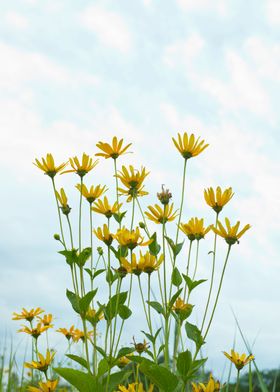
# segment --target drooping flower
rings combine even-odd
[[[74,172],[80,176],[82,178],[96,166],[98,162],[98,160],[94,161],[93,160],[90,156],[84,153],[83,153],[81,161],[81,164],[77,156],[73,157],[74,158],[69,158],[70,166],[71,164],[72,169],[64,171],[61,174],[72,172]]]
[[[123,139],[118,140],[116,136],[114,136],[112,140],[112,144],[106,143],[100,141],[95,145],[103,152],[99,153],[96,153],[95,156],[101,156],[107,159],[109,158],[116,159],[121,155],[125,153],[127,149],[131,146],[132,142],[124,147],[122,146],[123,144]]]
[[[204,220],[203,218],[199,219],[196,217],[195,218],[191,218],[188,222],[189,223],[181,223],[179,227],[182,232],[187,236],[190,241],[197,240],[199,240],[205,237],[205,236],[210,230],[212,226],[204,227]]]
[[[60,205],[61,210],[64,215],[68,215],[70,213],[71,209],[68,204],[68,199],[65,192],[63,188],[62,189],[61,187],[60,192],[56,191],[56,197]]]
[[[213,208],[216,213],[219,213],[223,208],[230,200],[233,196],[234,194],[231,187],[226,189],[223,192],[219,186],[217,186],[216,191],[211,187],[209,188],[204,190],[204,197],[206,202],[209,206]]]
[[[73,337],[73,333],[75,329],[74,325],[72,325],[69,329],[69,330],[65,328],[60,328],[56,331],[60,333],[61,333],[65,336],[68,341]]]
[[[101,185],[93,186],[93,185],[88,189],[85,184],[77,184],[76,187],[82,194],[87,200],[91,205],[96,199],[98,199],[104,193],[107,191],[106,185],[102,187]]]
[[[110,246],[113,240],[113,236],[110,232],[108,227],[105,223],[103,226],[103,231],[101,227],[99,227],[95,230],[93,230],[97,238],[102,241],[108,246]]]
[[[231,352],[231,354],[226,353],[228,352],[223,352],[226,357],[236,366],[237,370],[240,370],[251,361],[254,359],[254,356],[251,354],[247,356],[245,353],[241,354],[241,355],[236,352],[232,349]]]
[[[30,310],[29,311],[24,308],[22,308],[22,312],[19,314],[15,312],[13,314],[12,320],[22,320],[24,319],[30,322],[31,322],[34,318],[45,311],[40,308],[40,307],[36,308],[33,308]]]
[[[26,327],[28,326],[23,326],[23,328],[17,331],[19,332],[23,332],[28,334],[32,336],[36,339],[44,332],[50,328],[50,326],[48,325],[42,325],[42,323],[38,323],[36,327],[32,328]]]
[[[47,349],[46,356],[45,358],[41,353],[38,353],[38,361],[33,361],[30,363],[25,362],[24,366],[28,368],[37,370],[41,371],[45,373],[48,369],[49,366],[52,362],[54,358],[55,354],[55,352],[52,352],[52,353],[48,350]]]
[[[40,382],[38,383],[39,387],[28,386],[28,389],[26,389],[30,392],[52,392],[56,391],[56,388],[58,384],[58,380],[48,380],[45,382]]]
[[[139,226],[138,228],[137,226],[135,230],[130,230],[124,227],[120,229],[119,228],[115,235],[113,235],[113,238],[115,238],[121,246],[126,246],[130,249],[132,250],[133,249],[137,246],[145,246],[150,244],[153,240],[149,240],[145,242],[144,243],[144,238],[141,236]]]
[[[205,144],[204,140],[200,141],[200,137],[199,136],[196,140],[194,134],[191,134],[189,138],[187,133],[185,133],[181,136],[178,132],[178,139],[176,142],[175,138],[172,138],[174,145],[185,159],[188,159],[198,155],[205,149],[209,146],[209,144]]]
[[[91,210],[104,215],[108,218],[111,218],[113,214],[117,214],[119,211],[122,205],[122,203],[115,202],[113,205],[110,205],[106,196],[105,196],[103,201],[101,200],[97,200]]]
[[[63,163],[57,166],[55,164],[52,154],[48,153],[46,156],[46,158],[41,157],[42,162],[41,162],[37,159],[34,160],[36,161],[32,163],[44,172],[44,174],[45,174],[52,178],[54,178],[55,175],[60,172],[67,166],[68,162]]]
[[[120,259],[121,267],[121,271],[125,271],[125,273],[132,273],[138,276],[143,272],[143,268],[142,261],[144,260],[139,260],[137,263],[136,255],[133,253],[131,257],[131,261],[129,262],[126,258],[122,257]]]
[[[149,173],[145,168],[141,168],[141,171],[136,170],[131,164],[128,169],[124,166],[122,166],[122,171],[119,171],[117,175],[116,175],[127,189],[117,188],[120,194],[128,195],[127,201],[130,202],[133,198],[146,195],[149,193],[143,190],[144,187],[143,182]]]
[[[37,316],[39,317],[37,317],[40,322],[45,326],[49,326],[51,329],[53,326],[53,324],[51,324],[53,319],[53,318],[52,314],[46,314],[42,317]]]
[[[163,210],[157,203],[153,206],[148,206],[149,211],[151,212],[145,212],[145,215],[151,220],[157,224],[164,224],[169,221],[173,221],[176,217],[177,215],[177,211],[173,211],[174,204],[173,203],[170,205],[164,205],[164,206]]]
[[[249,224],[245,225],[243,229],[239,232],[238,231],[240,225],[240,221],[239,221],[233,226],[232,227],[228,218],[225,218],[226,228],[222,225],[220,221],[218,221],[218,228],[213,227],[212,225],[212,230],[218,235],[224,238],[226,242],[230,245],[231,245],[235,244],[246,231],[252,227]]]

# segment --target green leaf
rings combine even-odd
[[[155,256],[157,256],[160,251],[161,248],[157,241],[157,236],[156,232],[149,238],[154,240],[153,241],[149,246],[148,245],[150,253]]]
[[[182,282],[182,278],[180,273],[177,267],[176,266],[173,270],[172,275],[172,279],[171,277],[172,283],[172,284],[176,286],[177,287],[179,287],[180,286]]]
[[[164,392],[174,392],[177,386],[179,380],[178,379],[173,373],[166,368],[162,366],[153,363],[144,359],[141,363],[139,369],[148,377],[151,382],[155,384],[158,388]]]
[[[115,219],[118,223],[121,223],[123,218],[125,217],[127,211],[125,211],[121,213],[120,212],[118,213],[113,214],[113,215]]]
[[[190,377],[194,375],[198,371],[200,367],[204,365],[204,364],[207,360],[209,358],[204,358],[197,360],[193,361],[192,365],[191,366],[191,370],[190,368],[189,375]]]
[[[60,368],[54,368],[55,372],[62,377],[81,392],[100,392],[104,391],[102,385],[98,382],[97,378],[87,373],[85,373],[75,369],[66,368],[62,368],[58,367]]]
[[[83,358],[79,356],[72,354],[66,354],[67,357],[76,362],[79,363],[79,364],[87,369],[87,361]]]
[[[146,301],[146,303],[154,309],[160,314],[166,315],[165,314],[164,310],[162,306],[159,302],[155,301]]]
[[[177,299],[182,291],[182,288],[178,290],[172,297],[169,303],[169,309],[171,309]]]
[[[175,244],[173,240],[170,238],[166,236],[165,237],[165,238],[167,241],[172,250],[174,258],[179,254],[182,249],[184,242],[184,241],[181,243]]]
[[[83,312],[84,316],[87,311],[92,300],[96,294],[98,289],[96,289],[91,291],[90,291],[84,296],[79,300],[79,306],[81,314],[82,314]]]
[[[101,274],[105,271],[107,270],[105,269],[100,269],[96,271],[95,271],[93,275],[93,279],[97,277],[97,276]]]
[[[120,317],[124,320],[129,318],[131,316],[132,312],[126,305],[120,304],[119,306],[118,313]]]
[[[108,302],[105,309],[105,319],[107,316],[108,320],[112,320],[118,313],[118,311],[119,307],[125,303],[127,296],[128,292],[127,291],[125,292],[121,292],[118,294],[116,294],[113,296],[111,298]],[[118,304],[118,309],[117,307]]]
[[[76,263],[78,258],[77,253],[77,249],[73,249],[71,250],[66,250],[60,251],[57,253],[64,255],[66,259],[66,263],[71,266],[75,263]]]
[[[186,322],[185,327],[188,338],[195,342],[196,346],[197,350],[198,349],[205,343],[202,337],[201,332],[196,326],[188,322]]]
[[[123,381],[128,379],[132,372],[131,371],[124,370],[117,372],[113,373],[110,375],[109,388],[108,387],[109,392],[111,392],[115,390],[118,385],[123,383]],[[104,377],[102,381],[103,387],[103,392],[106,390],[107,381],[107,377]]]
[[[150,334],[145,332],[146,331],[141,330],[141,331],[147,338],[147,339],[153,343],[154,343],[155,339],[153,335]]]
[[[117,359],[127,355],[135,351],[135,348],[133,347],[122,347],[119,351],[116,358]]]
[[[206,279],[202,279],[197,281],[192,281],[192,279],[186,275],[184,274],[182,274],[184,279],[186,282],[187,286],[189,290],[190,293],[195,287],[196,287],[204,282],[208,281]]]
[[[109,367],[107,359],[103,358],[102,358],[99,363],[98,366],[98,377],[100,377],[104,375],[109,369]]]
[[[187,376],[189,371],[191,367],[192,361],[192,356],[190,351],[188,350],[184,351],[186,352],[182,352],[178,355],[177,362],[177,369],[181,376],[185,377],[186,376]]]
[[[92,251],[90,247],[86,247],[88,248],[84,248],[78,256],[77,263],[80,267],[83,267],[91,255]]]
[[[71,291],[67,289],[66,291],[66,295],[70,302],[74,311],[79,314],[80,314],[80,307],[79,305],[80,297]]]

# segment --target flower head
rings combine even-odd
[[[92,325],[96,325],[97,323],[103,319],[104,319],[104,315],[102,311],[100,310],[96,311],[96,310],[90,307],[87,311],[86,314],[86,318]]]
[[[42,317],[37,316],[39,317],[37,317],[40,322],[45,326],[49,326],[50,328],[53,327],[52,322],[53,318],[52,314],[46,314]]]
[[[186,303],[179,297],[176,301],[172,308],[172,309],[176,314],[180,316],[180,318],[184,319],[190,316],[191,313],[193,308],[193,305]]]
[[[162,191],[159,193],[157,193],[157,196],[160,202],[164,205],[169,204],[169,202],[172,197],[172,195],[170,191],[168,190],[170,189],[166,189],[165,190],[164,185],[162,185]]]
[[[219,213],[223,208],[230,200],[233,196],[234,194],[231,187],[226,189],[223,192],[219,186],[216,189],[216,193],[212,187],[209,188],[204,190],[204,197],[206,202],[209,206],[213,208],[216,213]]]
[[[94,154],[97,156],[101,156],[105,158],[106,159],[111,158],[116,159],[121,155],[125,153],[127,149],[131,146],[132,142],[124,147],[122,146],[123,144],[123,138],[118,141],[117,137],[114,136],[112,140],[112,144],[105,143],[100,141],[96,145],[99,149],[103,151],[103,152]]]
[[[107,189],[106,186],[96,185],[98,186],[94,187],[93,184],[88,190],[85,184],[77,184],[76,187],[87,200],[91,205],[96,199],[98,199],[104,193],[108,190]]]
[[[135,170],[133,166],[129,165],[129,170],[124,166],[122,166],[122,171],[119,171],[116,177],[119,178],[122,183],[127,189],[117,188],[120,194],[128,195],[127,201],[130,202],[134,197],[143,196],[148,194],[148,192],[144,191],[143,181],[149,173],[145,168],[141,168],[141,171]]]
[[[69,340],[73,337],[73,333],[75,329],[74,325],[72,325],[69,329],[69,330],[65,328],[60,328],[56,331],[60,333],[61,333],[65,336],[67,340]]]
[[[85,341],[85,336],[84,331],[78,330],[80,329],[75,329],[72,334],[72,337],[74,342],[78,342],[80,340]],[[87,339],[88,339],[92,336],[93,332],[94,331],[87,331]]]
[[[142,383],[141,382],[139,383],[132,383],[130,384],[126,387],[122,385],[119,385],[118,387],[118,391],[116,392],[145,392],[145,390]],[[149,388],[148,388],[147,392],[153,392],[154,388],[153,384],[150,384]]]
[[[134,336],[133,338],[133,342],[135,349],[136,352],[141,355],[143,352],[147,351],[147,350],[149,347],[149,345],[145,339],[144,339],[143,343],[136,343]]]
[[[149,240],[145,242],[144,243],[144,239],[140,234],[140,230],[137,226],[135,230],[130,230],[124,227],[120,229],[119,228],[115,235],[113,235],[113,238],[115,238],[121,246],[126,246],[130,249],[132,250],[133,249],[137,246],[144,246],[149,245],[152,241],[153,240]]]
[[[29,311],[24,308],[23,308],[21,313],[19,314],[14,312],[13,315],[12,320],[22,320],[24,319],[30,322],[34,319],[34,317],[44,312],[40,307],[36,308],[33,308],[30,310]]]
[[[44,332],[50,328],[50,326],[48,325],[42,325],[42,323],[38,323],[36,327],[32,328],[26,327],[28,326],[23,326],[23,328],[17,331],[19,332],[23,332],[28,334],[32,336],[36,339]]]
[[[224,238],[226,242],[230,245],[231,245],[235,244],[246,231],[251,227],[249,224],[245,225],[243,229],[238,233],[238,230],[240,225],[240,221],[239,221],[233,226],[232,227],[228,218],[225,218],[226,228],[222,225],[220,221],[218,221],[218,228],[216,228],[212,226],[212,230],[218,235]]]
[[[98,213],[105,215],[108,219],[112,217],[112,215],[118,213],[122,205],[122,203],[115,202],[112,206],[110,205],[106,196],[105,196],[103,201],[101,200],[97,200],[92,208],[92,210]]]
[[[102,232],[102,228],[99,227],[95,230],[93,230],[97,238],[102,241],[108,246],[110,246],[113,240],[113,236],[110,232],[108,227],[105,223],[103,226],[103,230]]]
[[[182,232],[188,237],[190,241],[192,241],[196,239],[199,240],[205,237],[205,236],[210,230],[212,226],[204,227],[204,219],[198,219],[196,216],[195,218],[191,218],[188,222],[189,223],[181,223],[179,227]]]
[[[216,392],[220,391],[220,383],[219,381],[215,381],[212,375],[211,373],[207,384],[201,383],[197,383],[199,384],[192,383],[192,392]]]
[[[117,366],[121,369],[128,365],[131,361],[129,358],[129,356],[123,356],[119,358],[118,358],[117,362]]]
[[[81,178],[83,177],[97,165],[98,161],[98,160],[95,161],[91,158],[87,154],[83,153],[81,163],[77,157],[77,156],[70,158],[69,159],[70,164],[72,168],[73,169],[62,172],[61,174],[65,173],[74,172],[80,176]]]
[[[175,138],[172,138],[174,145],[185,159],[188,159],[198,155],[205,149],[209,146],[209,144],[205,144],[204,140],[200,141],[200,137],[199,136],[196,140],[194,134],[191,134],[189,138],[187,133],[184,133],[182,137],[178,132],[178,139],[176,142]]]
[[[170,205],[164,205],[164,206],[163,210],[158,204],[155,204],[153,208],[153,206],[148,206],[149,211],[151,212],[145,212],[145,214],[149,219],[158,224],[164,224],[169,221],[173,221],[176,217],[177,215],[177,211],[173,212],[173,207],[174,207],[173,203]]]
[[[231,352],[231,354],[226,353],[228,352],[223,352],[226,357],[236,366],[237,370],[240,370],[246,365],[254,359],[254,356],[251,354],[247,356],[244,352],[242,355],[241,355],[236,352],[232,349]]]
[[[54,158],[53,158],[52,154],[48,153],[46,156],[46,158],[41,157],[42,162],[41,162],[37,159],[35,159],[35,163],[32,163],[44,172],[44,174],[45,174],[52,178],[59,172],[60,172],[67,166],[68,162],[60,164],[61,165],[56,166],[54,162]]]
[[[157,260],[157,257],[153,255],[148,251],[144,254],[140,251],[140,256],[139,263],[141,263],[143,270],[145,273],[150,274],[154,271],[159,269],[160,266],[164,259],[163,253]]]
[[[58,384],[58,380],[48,380],[45,382],[39,382],[39,388],[30,386],[29,385],[27,391],[32,392],[53,392],[55,391]]]
[[[49,366],[52,362],[55,355],[54,351],[52,354],[49,350],[47,350],[46,355],[46,357],[45,357],[40,353],[38,353],[38,361],[33,361],[30,363],[25,363],[24,366],[28,368],[38,370],[44,372],[46,372],[47,371]]]
[[[61,210],[64,215],[68,215],[70,213],[71,209],[68,204],[68,200],[65,192],[63,188],[62,189],[61,187],[60,192],[56,191],[56,197],[60,205]]]

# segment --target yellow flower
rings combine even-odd
[[[43,326],[42,325],[41,323],[38,323],[36,327],[32,328],[28,328],[27,326],[23,326],[23,328],[17,331],[19,332],[23,332],[31,335],[36,339],[44,332],[50,328],[51,327],[47,325]]]
[[[112,215],[118,213],[122,205],[122,203],[115,202],[112,206],[110,205],[106,196],[104,197],[104,201],[100,200],[97,200],[92,208],[92,210],[96,212],[104,215],[108,218],[111,218]]]
[[[149,211],[151,212],[145,212],[145,214],[149,219],[158,224],[163,224],[169,221],[173,221],[176,217],[177,215],[177,211],[173,212],[173,203],[170,205],[164,205],[164,206],[163,210],[158,204],[155,204],[153,208],[153,206],[148,206]]]
[[[56,193],[56,197],[59,203],[60,203],[60,207],[64,215],[68,215],[70,213],[71,209],[68,204],[68,200],[65,192],[63,188],[60,189],[60,194],[57,190]]]
[[[175,138],[172,138],[174,145],[185,159],[189,159],[190,158],[198,155],[205,149],[209,146],[209,144],[205,144],[205,140],[199,141],[200,137],[199,136],[196,140],[194,134],[192,134],[189,138],[187,133],[184,133],[182,137],[178,132],[178,139],[176,142]]]
[[[237,370],[240,370],[251,361],[254,359],[254,356],[251,354],[247,356],[246,356],[245,352],[241,355],[236,352],[232,349],[231,351],[231,355],[225,352],[223,352],[226,357],[236,366]]]
[[[148,250],[144,255],[143,255],[141,251],[140,252],[140,257],[139,262],[143,267],[143,271],[149,274],[156,270],[158,270],[160,266],[164,259],[163,253],[158,260],[157,259],[154,255],[150,254]]]
[[[198,219],[196,216],[195,218],[191,218],[188,222],[189,223],[181,223],[179,227],[182,232],[188,237],[190,241],[192,241],[196,239],[199,240],[205,237],[205,236],[210,230],[212,226],[204,227],[204,219]]]
[[[28,386],[28,389],[26,389],[30,392],[54,392],[56,389],[58,382],[58,380],[49,380],[45,382],[39,382],[39,388],[36,387]]]
[[[30,322],[34,319],[34,317],[44,312],[40,307],[36,308],[33,308],[30,310],[29,311],[24,308],[22,308],[22,312],[19,314],[14,312],[13,315],[12,320],[20,320],[24,319]]]
[[[131,231],[124,227],[120,229],[119,228],[115,235],[113,235],[113,238],[115,238],[121,246],[126,246],[130,249],[132,250],[133,249],[137,246],[145,246],[150,244],[153,240],[149,240],[143,243],[144,239],[140,234],[140,230],[138,226],[136,229]]]
[[[216,392],[220,391],[220,383],[219,381],[215,381],[211,373],[207,384],[200,383],[198,384],[192,383],[192,392]]]
[[[220,221],[218,221],[218,226],[217,230],[216,228],[212,226],[212,230],[218,235],[224,238],[226,242],[230,245],[231,245],[235,244],[246,231],[251,227],[249,224],[245,225],[243,229],[238,233],[239,225],[240,227],[240,223],[239,221],[233,226],[232,227],[228,218],[225,218],[226,228],[222,225]]]
[[[121,369],[128,365],[131,361],[129,358],[129,354],[128,356],[125,356],[118,358],[117,362],[117,366]]]
[[[32,163],[36,166],[43,171],[45,172],[43,173],[53,178],[59,172],[61,171],[67,166],[68,162],[60,164],[61,165],[55,166],[54,160],[52,154],[48,153],[46,156],[46,158],[41,157],[42,162],[41,162],[37,159],[35,159],[35,163]]]
[[[103,312],[98,312],[94,309],[93,308],[89,308],[86,314],[86,319],[94,325],[95,325],[104,318],[104,316]]]
[[[75,329],[72,334],[72,337],[74,342],[78,342],[80,340],[85,341],[85,336],[84,331],[78,330],[80,329]],[[93,332],[94,331],[87,331],[87,339],[88,339],[92,336]]]
[[[76,187],[82,194],[87,200],[90,204],[91,204],[103,194],[103,193],[107,191],[107,190],[106,186],[101,187],[101,185],[98,185],[95,187],[92,185],[89,190],[87,188],[85,184],[77,184]]]
[[[77,157],[77,156],[68,159],[72,168],[71,170],[68,170],[61,173],[62,175],[63,173],[76,172],[80,177],[84,176],[96,166],[98,162],[98,160],[95,161],[86,154],[84,153],[83,152],[81,164],[79,161]]]
[[[47,314],[42,317],[37,317],[44,326],[46,326],[53,327],[52,322],[53,317],[52,314]]]
[[[46,358],[40,353],[38,353],[38,361],[33,361],[30,363],[25,363],[24,366],[28,368],[38,370],[44,372],[46,372],[47,371],[49,366],[52,362],[55,355],[54,351],[52,354],[48,349],[46,353]]]
[[[105,157],[105,159],[111,158],[116,159],[121,155],[125,153],[126,150],[130,147],[132,143],[131,143],[124,147],[122,147],[123,142],[123,138],[118,141],[117,137],[114,136],[112,140],[112,144],[104,143],[100,141],[96,145],[99,149],[103,151],[103,153],[96,153],[95,156],[100,156]]]
[[[209,188],[204,190],[204,197],[207,204],[214,209],[215,212],[219,213],[222,209],[230,200],[233,196],[234,194],[231,187],[226,189],[223,192],[219,186],[216,189],[216,193],[212,187]]]
[[[127,189],[118,188],[118,190],[121,194],[128,195],[127,201],[130,202],[134,197],[143,196],[148,194],[149,193],[143,190],[143,187],[144,189],[143,182],[144,180],[149,173],[148,171],[147,173],[145,168],[141,168],[141,171],[135,170],[133,166],[129,165],[129,170],[124,166],[122,166],[122,171],[119,171],[119,174],[116,175],[117,179],[118,177],[122,183]]]
[[[176,301],[172,308],[173,311],[177,314],[183,316],[183,318],[187,318],[191,313],[193,308],[193,305],[186,303],[179,297]]]
[[[103,232],[101,227],[98,227],[97,230],[93,230],[97,238],[102,241],[108,246],[110,246],[113,240],[113,236],[110,232],[108,227],[105,223],[103,226]]]
[[[70,340],[72,338],[75,327],[74,329],[74,325],[72,325],[68,331],[66,328],[60,328],[56,331],[60,333],[61,333],[65,336],[67,340]]]
[[[119,385],[118,387],[118,391],[116,392],[145,392],[144,388],[142,383],[133,383],[131,384],[130,384],[126,387],[122,385]],[[148,388],[147,392],[153,392],[154,388],[153,389],[153,384],[150,384],[149,388]]]

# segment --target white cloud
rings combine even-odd
[[[269,23],[273,24],[274,25],[279,25],[280,23],[280,4],[279,0],[266,0],[265,3],[266,13]]]
[[[16,12],[12,11],[5,13],[4,19],[7,25],[10,27],[21,30],[25,30],[29,27],[29,23],[28,19],[24,16]]]
[[[125,21],[121,15],[115,12],[107,10],[98,5],[94,5],[87,8],[80,14],[80,20],[82,25],[89,30],[94,32],[97,36],[100,42],[105,45],[112,48],[116,49],[124,53],[129,51],[132,46],[132,40],[131,33],[128,28]]]
[[[177,0],[177,3],[181,9],[188,12],[193,11],[201,11],[207,10],[208,13],[210,11],[208,10],[214,11],[221,15],[222,16],[226,16],[228,11],[227,2],[226,0],[214,0],[216,1],[208,0]]]

